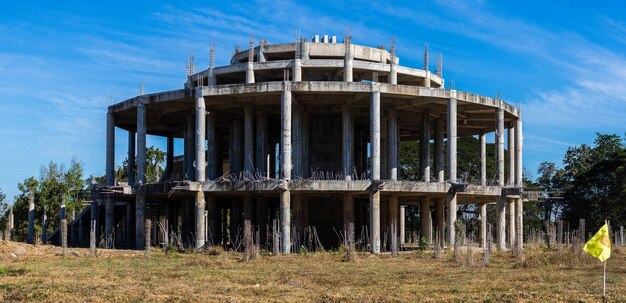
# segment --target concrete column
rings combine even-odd
[[[292,127],[292,121],[291,117],[292,111],[292,94],[290,90],[284,90],[281,95],[281,143],[280,141],[281,149],[281,153],[280,158],[281,162],[280,169],[282,179],[291,180],[292,164],[291,158],[292,156],[292,150],[291,146],[292,142],[292,135],[291,131]]]
[[[47,230],[48,224],[46,208],[44,205],[43,209],[42,222],[41,243],[46,244],[47,238]]]
[[[353,80],[353,57],[347,50],[346,53],[344,60],[344,81],[347,82],[352,82]],[[344,44],[348,47],[352,46],[350,45],[352,44]]]
[[[28,218],[28,228],[27,243],[32,244],[34,244],[34,230],[35,210],[34,193],[31,191],[28,196],[29,205]]]
[[[195,213],[195,226],[194,235],[195,241],[194,245],[195,249],[199,250],[205,245],[206,241],[205,237],[206,233],[205,226],[206,228],[205,217],[205,203],[204,192],[201,190],[196,192],[195,197],[195,205],[194,209]]]
[[[430,126],[429,115],[428,111],[423,113],[422,120],[422,131],[420,143],[420,153],[422,173],[422,181],[426,182],[430,182]]]
[[[515,134],[516,138],[515,153],[515,183],[517,187],[523,187],[523,171],[522,154],[523,138],[522,127],[521,112],[519,117],[516,121]]]
[[[456,193],[452,187],[447,195],[448,213],[448,219],[447,223],[448,231],[448,244],[450,247],[454,246],[455,240],[455,223],[457,219],[457,197]]]
[[[517,198],[519,199],[515,199],[516,219],[516,234],[515,232],[516,238],[516,246],[517,244],[519,251],[517,252],[521,253],[523,250],[523,230],[524,232],[523,225],[523,202],[522,198]]]
[[[371,165],[370,163],[371,171],[371,180],[380,180],[380,112],[380,91],[374,91],[371,93],[370,108],[370,153]]]
[[[174,178],[174,138],[172,137],[167,137],[167,146],[166,163],[166,167],[167,171],[166,175],[168,179],[170,179]]]
[[[400,245],[401,245],[406,242],[405,229],[405,205],[401,205],[400,207],[399,222],[399,229]]]
[[[389,235],[388,238],[389,238],[388,243],[391,244],[393,243],[392,238],[392,229],[395,225],[396,231],[396,237],[400,240],[399,229],[399,205],[398,196],[393,195],[389,197],[388,208],[387,214],[388,214]],[[398,244],[403,243],[399,241]]]
[[[250,84],[251,83],[255,83],[255,79],[254,68],[253,62],[248,62],[246,66],[246,83]]]
[[[427,70],[426,72],[426,76],[424,77],[423,86],[426,87],[431,87],[431,78],[430,80],[431,75],[430,71]]]
[[[310,177],[310,169],[311,171],[309,160],[309,116],[304,105],[301,108],[301,128],[300,133],[301,137],[300,144],[301,144],[300,149],[302,153],[300,161],[301,161],[302,177],[305,178]]]
[[[445,208],[445,204],[446,204],[443,198],[439,198],[435,200],[435,216],[436,220],[435,224],[436,228],[435,233],[438,234],[439,239],[439,243],[440,241],[442,247],[444,246],[445,232],[444,218]]]
[[[435,124],[435,130],[434,153],[435,153],[434,158],[435,173],[437,178],[437,182],[445,182],[444,163],[444,121],[441,119],[436,119]]]
[[[219,211],[216,198],[215,196],[210,196],[205,195],[207,214],[207,237],[206,242],[210,245],[217,245],[218,237],[217,239],[218,231],[218,219]]]
[[[242,143],[242,121],[238,119],[234,119],[232,122],[231,135],[231,149],[229,153],[230,157],[229,162],[231,175],[232,174],[239,176],[242,171],[243,166],[242,165],[243,154]]]
[[[506,205],[507,201],[503,192],[498,199],[497,204],[497,215],[498,215],[496,235],[497,239],[497,246],[498,250],[504,250],[506,247]]]
[[[253,243],[248,242],[248,238],[253,241],[254,235],[254,231],[253,233],[254,228],[252,224],[252,219],[254,206],[252,202],[252,197],[249,195],[245,195],[243,201],[243,238],[244,250],[251,248],[246,246]]]
[[[291,214],[290,191],[287,189],[280,192],[280,221],[281,243],[281,252],[285,254],[290,253],[291,245]]]
[[[380,252],[381,247],[380,228],[380,191],[376,190],[371,190],[370,193],[370,238],[371,252],[376,254]]]
[[[137,107],[137,180],[139,184],[146,184],[146,134],[147,130],[146,119],[146,113],[144,104],[142,99]],[[141,231],[143,234],[143,227]]]
[[[344,176],[345,180],[349,181],[352,179],[353,165],[353,141],[354,133],[351,109],[350,105],[343,105],[342,108],[342,163]]]
[[[486,168],[486,136],[483,130],[481,130],[479,135],[480,153],[480,181],[482,186],[486,186],[487,185]]]
[[[426,195],[422,200],[420,206],[420,210],[421,232],[421,237],[426,238],[429,244],[432,242],[431,220],[430,207],[430,198]]]
[[[302,81],[302,64],[301,59],[295,59],[292,73],[293,73],[293,81]]]
[[[292,134],[291,138],[292,142],[292,178],[298,178],[302,177],[302,170],[301,166],[302,162],[301,139],[301,121],[302,107],[299,101],[295,99],[295,102],[292,102]]]
[[[126,248],[131,249],[135,246],[134,237],[134,224],[135,216],[133,210],[134,208],[131,202],[127,202],[126,207],[125,225],[126,243]],[[82,227],[80,227],[78,231],[82,234]],[[168,225],[168,234],[171,230]],[[78,238],[82,240],[82,236]]]
[[[508,234],[509,236],[508,240],[508,244],[510,249],[514,249],[515,245],[516,237],[516,211],[515,200],[509,200],[511,201],[507,201],[508,211],[509,220],[508,221]]]
[[[392,84],[397,84],[397,65],[395,61],[395,58],[392,58],[392,63],[391,61],[390,66],[389,83]]]
[[[127,162],[128,168],[128,183],[131,187],[135,184],[136,180],[136,162],[135,158],[136,148],[136,139],[135,132],[129,130],[128,135],[128,164]]]
[[[135,206],[135,248],[139,250],[144,249],[145,241],[145,197],[143,192],[138,192],[135,197],[136,201]]]
[[[448,149],[448,177],[450,182],[457,183],[457,105],[456,92],[452,90],[453,96],[449,99],[448,106],[448,127],[447,131],[448,139],[447,137],[448,143],[447,147]]]
[[[268,152],[268,132],[267,117],[264,112],[259,111],[257,114],[256,125],[256,164],[257,169],[263,176],[267,176],[268,168],[267,162]]]
[[[244,172],[247,174],[254,174],[254,124],[253,110],[249,105],[244,108]]]
[[[185,152],[187,161],[186,170],[186,180],[195,180],[196,172],[194,167],[195,157],[195,124],[194,117],[189,117],[186,119],[187,127],[187,133],[186,137],[185,144],[187,148]]]
[[[59,224],[60,222],[59,229],[60,240],[59,242],[65,249],[67,246],[67,232],[63,234],[62,226],[63,228],[64,222],[67,228],[67,223],[66,206],[65,201],[66,197],[62,195],[61,201],[61,205],[59,213]],[[75,246],[78,243],[74,237],[75,235],[74,233],[72,236],[72,243],[73,241]],[[78,229],[82,229],[79,224]],[[64,246],[63,246],[64,242],[66,245]]]
[[[485,203],[481,203],[480,205],[479,203],[480,221],[480,239],[481,247],[484,248],[487,246],[487,204]]]
[[[8,224],[9,240],[13,241],[14,239],[14,218],[13,207],[12,205],[9,209]]]
[[[398,176],[398,143],[399,145],[398,133],[397,114],[394,109],[390,109],[388,113],[388,155],[389,159],[388,164],[388,178],[391,180],[397,180]]]
[[[505,185],[504,164],[504,112],[502,108],[498,108],[496,111],[496,131],[495,135],[496,143],[496,174],[498,182],[498,186],[502,187]]]
[[[206,179],[206,164],[205,160],[206,154],[205,139],[206,141],[206,107],[204,98],[200,89],[196,91],[196,108],[195,141],[195,156],[196,160],[195,171],[195,180],[199,182],[204,182]],[[197,239],[200,236],[196,235]],[[204,199],[202,199],[203,203],[204,205]]]
[[[114,231],[114,221],[115,217],[114,206],[115,208],[114,201],[112,195],[108,194],[105,197],[105,241],[107,248],[112,248]]]
[[[216,125],[216,115],[215,111],[207,111],[206,118],[206,126],[207,148],[207,176],[209,180],[215,180],[218,176],[218,151],[217,147],[218,143],[218,139]]]
[[[515,138],[515,128],[509,126],[507,136],[507,146],[509,162],[508,169],[508,178],[507,185],[511,186],[515,186],[515,143],[516,145]]]
[[[112,113],[108,112],[107,115],[106,138],[106,185],[111,186],[115,184],[115,122],[115,117]]]
[[[349,224],[354,224],[355,222],[354,209],[354,200],[353,196],[346,194],[343,198],[343,230],[347,232]],[[350,240],[352,244],[353,242],[354,244],[355,236],[353,233]]]

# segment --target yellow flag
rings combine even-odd
[[[611,242],[610,242],[608,225],[606,222],[600,229],[585,245],[583,249],[584,251],[597,258],[602,262],[610,258],[611,250]]]

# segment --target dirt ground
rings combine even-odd
[[[569,249],[562,249],[560,253],[539,248],[526,248],[524,263],[516,262],[509,252],[491,254],[489,267],[482,266],[482,253],[473,252],[468,259],[465,250],[456,263],[449,252],[440,259],[434,259],[432,252],[403,252],[400,256],[359,254],[353,262],[342,262],[343,252],[295,254],[275,257],[262,254],[251,262],[242,262],[242,255],[215,250],[210,253],[180,253],[168,254],[155,250],[146,258],[143,251],[99,250],[97,257],[91,257],[87,249],[70,249],[68,254],[62,256],[61,248],[52,246],[36,246],[10,242],[0,242],[0,302],[7,302],[600,302],[602,289],[602,265],[596,259]],[[624,249],[615,249],[607,264],[607,290],[609,302],[626,302],[626,253]]]

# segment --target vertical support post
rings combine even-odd
[[[9,210],[8,222],[8,226],[9,240],[12,241],[14,240],[14,219],[13,206],[11,206]]]
[[[517,187],[523,187],[523,177],[522,152],[523,140],[522,125],[521,112],[516,122],[515,133],[516,138],[515,153],[515,171],[516,173],[515,178],[515,182]]]
[[[421,237],[426,239],[430,245],[432,241],[431,223],[430,204],[430,197],[426,196],[422,200],[420,206],[420,210],[421,232]]]
[[[497,247],[500,252],[506,248],[506,206],[507,202],[503,190],[497,201],[497,216],[498,214],[497,223],[497,228],[496,232],[497,242]]]
[[[254,65],[252,61],[248,62],[247,61],[246,70],[246,83],[248,84],[255,83]]]
[[[430,115],[428,111],[425,111],[422,116],[422,131],[420,143],[420,149],[422,173],[422,181],[426,182],[430,182],[430,122],[429,117]]]
[[[133,227],[134,223],[134,218],[133,207],[131,202],[127,202],[126,209],[125,223],[126,247],[128,249],[132,249],[134,245],[133,234],[134,236],[134,231]],[[79,228],[79,231],[82,231],[82,228]],[[78,238],[82,239],[82,236]]]
[[[107,115],[106,138],[106,185],[110,186],[114,185],[115,181],[115,145],[115,117],[112,112],[108,112]]]
[[[195,120],[193,116],[191,117],[187,117],[186,121],[187,123],[187,137],[186,141],[187,151],[186,149],[187,169],[186,174],[187,180],[196,180],[196,172],[194,166],[197,166],[197,163],[195,163],[195,151],[196,147],[195,140]]]
[[[294,59],[293,74],[293,81],[302,81],[302,60],[298,58],[296,59]]]
[[[480,205],[479,203],[480,217],[480,233],[481,247],[485,249],[487,242],[487,233],[486,235],[487,229],[487,204],[485,203],[481,203]]]
[[[380,91],[372,91],[370,102],[370,144],[371,172],[370,179],[373,181],[380,181]],[[372,253],[380,253],[380,192],[378,186],[372,183],[372,187],[370,190],[370,241]]]
[[[523,202],[522,198],[517,198],[519,199],[515,199],[516,217],[516,245],[518,258],[522,258],[523,252]]]
[[[230,160],[229,158],[230,168],[230,173],[239,176],[242,171],[242,160],[243,156],[242,143],[242,122],[238,119],[234,119],[232,122],[231,141]]]
[[[253,109],[249,106],[245,106],[244,109],[244,175],[252,175],[254,172],[254,124]]]
[[[348,194],[345,194],[343,198],[343,227],[344,231],[348,232],[349,226],[350,224],[354,224],[355,219],[354,214],[354,197]],[[347,234],[352,237],[349,239],[350,243],[354,243],[354,234],[351,235]]]
[[[510,249],[514,249],[517,237],[516,239],[516,209],[515,200],[517,199],[512,199],[514,200],[507,201],[508,211],[509,222],[508,227],[508,233],[509,237],[508,240],[508,244]]]
[[[390,238],[388,242],[390,245],[392,253],[398,248],[393,245],[399,243],[398,239],[399,237],[397,232],[399,227],[399,203],[398,196],[393,195],[389,197],[388,208],[388,222],[389,226]],[[396,239],[391,238],[396,236]]]
[[[111,194],[107,194],[105,197],[105,246],[108,250],[113,247],[114,225],[114,220],[115,216],[114,211],[114,202],[113,198]]]
[[[496,140],[496,173],[498,182],[498,186],[502,187],[505,185],[504,164],[504,111],[501,107],[496,110],[496,132],[495,136]]]
[[[452,91],[452,96],[448,102],[448,118],[447,116],[448,124],[447,134],[448,148],[448,177],[450,182],[455,183],[457,182],[457,106],[456,91]]]
[[[35,213],[35,209],[34,194],[32,190],[29,192],[28,199],[29,203],[28,220],[28,228],[27,243],[32,244],[34,244],[34,227]]]
[[[448,220],[447,225],[448,229],[448,243],[449,247],[453,247],[455,244],[455,234],[456,236],[455,227],[455,223],[457,219],[457,195],[454,189],[455,188],[451,188],[447,194],[448,214]]]
[[[46,244],[47,240],[47,229],[48,225],[46,208],[44,205],[43,207],[42,223],[41,242],[42,244]]]
[[[166,165],[166,175],[168,179],[173,179],[174,177],[174,138],[170,136],[168,136],[166,146],[167,144]]]
[[[344,177],[344,179],[348,181],[352,180],[353,162],[353,123],[352,118],[351,107],[347,104],[342,106],[342,162]]]
[[[444,163],[444,123],[443,119],[436,119],[435,124],[435,130],[434,153],[435,151],[434,160],[435,171],[437,178],[437,182],[445,182]]]
[[[480,151],[480,181],[482,186],[486,186],[487,184],[486,169],[486,136],[484,132],[484,130],[481,130],[479,135]]]
[[[342,79],[346,82],[352,82],[353,80],[353,57],[351,43],[351,37],[346,37],[346,38],[344,42],[345,51],[344,60],[344,74],[343,72],[344,79]]]
[[[370,192],[370,238],[371,252],[376,254],[380,253],[381,249],[380,226],[380,191],[376,189],[372,189]]]
[[[146,241],[145,236],[146,223],[145,216],[145,198],[144,193],[141,191],[136,194],[135,199],[136,199],[135,206],[135,248],[138,250],[144,249],[145,241]]]
[[[290,231],[291,227],[291,197],[289,189],[280,191],[280,218],[281,248],[281,252],[285,254],[290,253],[291,247],[291,235]],[[287,180],[283,181],[286,187]]]
[[[216,125],[216,112],[211,110],[206,112],[206,126],[207,148],[207,178],[212,181],[218,177],[218,156],[217,145],[218,143]]]
[[[206,201],[207,215],[207,237],[206,241],[208,245],[212,246],[218,243],[218,237],[217,239],[218,229],[218,220],[219,210],[217,204],[216,197],[210,195],[205,197]]]
[[[195,155],[196,161],[195,166],[195,180],[199,182],[204,182],[206,179],[206,150],[205,146],[206,134],[206,124],[205,120],[206,114],[206,107],[204,98],[202,94],[202,88],[196,90],[196,97],[195,142]]]
[[[196,250],[200,250],[205,246],[206,242],[205,235],[206,235],[205,226],[206,226],[205,221],[205,204],[204,193],[201,189],[195,193],[195,205],[194,209],[195,213],[195,226],[194,235],[195,241],[194,246]]]
[[[398,146],[399,142],[398,137],[398,133],[397,114],[395,109],[390,109],[388,113],[388,151],[388,158],[389,156],[388,167],[389,170],[388,175],[389,180],[397,180],[398,176]]]
[[[400,207],[399,224],[399,232],[400,242],[400,246],[402,246],[402,244],[406,242],[405,229],[405,210],[406,206],[405,205],[401,205]]]
[[[136,181],[136,162],[135,158],[136,150],[136,137],[134,131],[129,131],[128,134],[128,164],[127,162],[128,183],[130,186],[134,186]]]
[[[292,177],[297,178],[302,178],[302,161],[301,140],[302,138],[301,127],[302,119],[301,121],[302,108],[302,104],[297,100],[294,101],[296,102],[292,102],[292,134],[291,138],[292,142]]]
[[[243,217],[244,225],[243,235],[244,243],[243,241],[244,247],[244,251],[248,252],[254,247],[251,247],[253,243],[252,238],[253,240],[252,227],[252,222],[253,208],[252,197],[249,195],[245,195],[243,199]]]
[[[140,185],[146,184],[146,134],[147,130],[145,106],[142,98],[139,103],[137,107],[137,180]]]
[[[435,212],[436,222],[435,227],[436,225],[436,234],[438,238],[438,244],[439,242],[442,248],[444,246],[443,245],[445,237],[445,227],[444,223],[445,205],[446,204],[443,198],[438,198],[435,202]]]
[[[267,176],[268,167],[267,163],[268,149],[267,116],[264,112],[258,111],[256,121],[256,162],[256,167],[260,174],[264,176]]]
[[[290,195],[288,183],[291,178],[292,163],[291,158],[292,153],[291,142],[292,136],[291,132],[292,126],[292,121],[291,117],[292,111],[292,94],[288,87],[288,83],[284,83],[285,88],[281,95],[281,178],[282,180],[280,198],[280,219],[282,239],[281,247],[282,253],[289,253],[291,248],[291,238],[290,234],[291,224],[291,216]]]
[[[516,146],[515,137],[515,126],[510,126],[507,130],[507,141],[508,163],[508,179],[507,183],[510,187],[515,185],[515,144]]]

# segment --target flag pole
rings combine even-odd
[[[606,303],[606,259],[603,263],[603,303]]]

